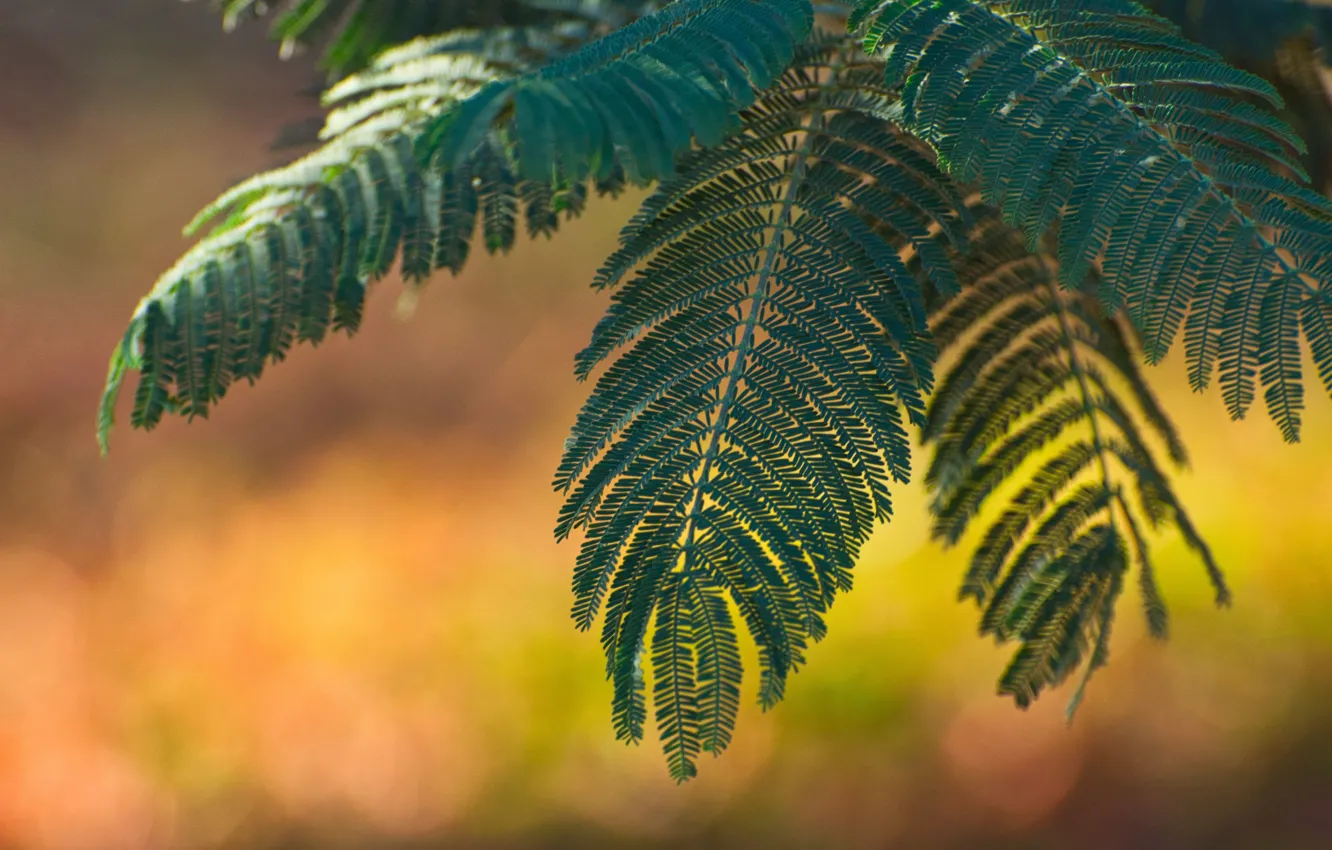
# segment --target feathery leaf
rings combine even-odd
[[[962,183],[978,182],[984,199],[1025,232],[1032,244],[1057,223],[1061,284],[1073,288],[1097,260],[1105,271],[1101,297],[1109,309],[1125,308],[1141,332],[1149,359],[1161,360],[1182,327],[1192,387],[1203,390],[1216,370],[1232,417],[1243,417],[1262,383],[1269,411],[1288,440],[1297,440],[1303,402],[1298,353],[1304,304],[1332,281],[1332,205],[1284,174],[1301,174],[1298,157],[1303,145],[1288,127],[1255,101],[1279,107],[1279,98],[1270,83],[1224,64],[1214,52],[1181,38],[1173,25],[1124,0],[865,0],[852,21],[865,27],[865,48],[884,57],[887,80],[902,85],[904,127],[934,145],[943,168]]]
[[[1302,159],[1313,187],[1327,195],[1332,192],[1332,96],[1326,81],[1326,49],[1332,42],[1332,6],[1303,0],[1151,0],[1150,7],[1179,24],[1184,35],[1217,51],[1233,64],[1253,72],[1273,83],[1287,106],[1283,114],[1310,147]]]
[[[596,32],[586,24],[563,24],[551,29],[512,29],[454,33],[414,42],[384,55],[361,75],[351,77],[329,91],[325,146],[289,165],[242,182],[205,208],[185,229],[192,234],[216,220],[213,230],[167,271],[139,304],[113,357],[98,419],[98,439],[105,450],[120,385],[131,369],[141,372],[130,423],[151,430],[165,412],[204,417],[236,379],[257,380],[268,361],[280,361],[295,340],[319,343],[330,327],[352,333],[359,325],[367,285],[388,272],[399,253],[405,279],[419,282],[435,268],[462,269],[480,207],[489,249],[508,248],[514,211],[494,209],[493,198],[518,186],[507,152],[490,143],[477,150],[464,166],[448,174],[419,168],[411,143],[425,118],[470,96],[491,80],[523,71],[553,55],[573,49]],[[581,208],[581,193],[570,190],[565,208],[573,214]]]
[[[529,231],[550,233],[561,214],[576,215],[583,207],[589,176],[598,192],[617,192],[627,178],[639,183],[666,174],[693,138],[717,142],[733,123],[733,115],[788,64],[813,15],[807,0],[678,0],[664,10],[584,45],[599,28],[589,23],[456,33],[412,43],[382,55],[368,70],[331,88],[326,146],[291,165],[244,182],[204,210],[188,229],[221,218],[222,223],[169,270],[140,304],[113,362],[99,418],[99,437],[104,449],[119,382],[130,368],[142,373],[131,423],[151,429],[167,411],[203,417],[236,378],[256,380],[268,360],[281,360],[294,340],[318,343],[330,327],[351,331],[359,324],[366,285],[387,273],[400,254],[404,278],[418,283],[436,268],[461,269],[478,217],[488,250],[507,250],[514,242],[518,209],[525,206]]]
[[[958,542],[1005,484],[1023,482],[1004,510],[992,519],[975,550],[960,594],[982,605],[981,633],[1021,644],[999,687],[1024,707],[1045,688],[1062,682],[1082,664],[1088,646],[1095,646],[1086,675],[1106,661],[1109,626],[1130,557],[1136,563],[1149,631],[1160,638],[1168,632],[1165,608],[1156,585],[1143,525],[1173,524],[1202,559],[1221,604],[1229,595],[1206,544],[1198,537],[1149,446],[1146,431],[1152,431],[1178,466],[1187,462],[1181,442],[1142,378],[1123,318],[1105,318],[1092,288],[1063,289],[1055,257],[1028,252],[1021,235],[990,209],[979,208],[970,253],[959,263],[963,294],[943,305],[930,320],[947,366],[930,406],[925,438],[934,453],[925,479],[932,493],[933,535],[950,545]],[[1080,700],[1086,676],[1070,704],[1070,713]],[[1136,509],[1126,491],[1137,492]]]
[[[604,604],[603,644],[614,689],[613,712],[618,736],[637,742],[647,712],[638,660],[654,615],[652,669],[658,724],[677,781],[693,775],[696,753],[724,749],[734,722],[740,674],[735,636],[721,595],[729,597],[760,647],[760,703],[773,706],[810,642],[824,635],[823,615],[837,591],[848,588],[857,551],[875,524],[890,515],[889,482],[908,480],[910,451],[904,419],[921,424],[933,357],[918,281],[898,252],[915,252],[940,291],[956,290],[947,251],[964,239],[964,206],[925,156],[873,114],[887,102],[877,73],[818,43],[743,116],[743,131],[714,148],[693,152],[632,219],[595,284],[615,288],[611,308],[576,361],[580,378],[613,356],[576,421],[554,484],[568,494],[556,535],[587,529],[574,577],[575,621],[589,628]]]
[[[780,75],[810,31],[813,15],[810,0],[677,0],[653,15],[648,15],[538,72],[491,84],[459,107],[434,119],[419,145],[446,169],[457,166],[486,135],[499,134],[513,144],[520,174],[527,179],[572,183],[591,175],[604,180],[618,167],[634,183],[644,183],[671,175],[676,157],[691,147],[695,138],[703,146],[717,145],[735,128],[735,114]]]

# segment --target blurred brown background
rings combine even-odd
[[[1007,654],[974,637],[975,612],[953,601],[963,557],[928,544],[921,490],[902,490],[895,519],[866,548],[854,592],[837,603],[826,639],[775,712],[759,713],[748,694],[733,749],[684,788],[671,785],[655,741],[632,750],[614,742],[596,635],[575,632],[567,614],[574,546],[550,540],[558,499],[547,486],[584,389],[571,378],[571,360],[605,303],[586,286],[634,203],[602,204],[561,235],[432,282],[410,322],[393,318],[396,281],[381,282],[361,335],[299,350],[254,388],[236,388],[209,422],[169,422],[152,435],[117,430],[109,460],[96,458],[92,418],[107,358],[138,298],[186,246],[178,227],[230,182],[278,162],[266,148],[281,124],[310,114],[311,61],[280,62],[258,26],[227,36],[204,4],[162,0],[0,0],[0,566],[0,847],[69,849],[378,847],[1329,848],[1332,840],[1332,406],[1315,389],[1303,446],[1286,447],[1262,414],[1230,424],[1217,394],[1191,396],[1176,361],[1152,374],[1192,449],[1195,469],[1178,487],[1230,576],[1237,602],[1231,611],[1212,610],[1202,572],[1174,537],[1160,541],[1157,567],[1174,617],[1169,645],[1146,642],[1134,592],[1121,605],[1111,667],[1096,678],[1076,724],[1063,726],[1064,691],[1023,714],[993,692]]]

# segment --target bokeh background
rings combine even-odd
[[[313,113],[311,60],[281,62],[259,26],[227,36],[204,4],[161,0],[0,0],[0,621],[0,848],[42,849],[443,847],[1330,848],[1332,830],[1332,406],[1315,390],[1303,445],[1288,448],[1262,414],[1229,423],[1218,394],[1190,395],[1176,357],[1152,375],[1191,448],[1195,467],[1177,486],[1228,573],[1237,602],[1215,611],[1201,569],[1174,537],[1159,542],[1158,571],[1173,614],[1173,639],[1164,646],[1146,640],[1133,591],[1122,602],[1110,668],[1097,676],[1074,726],[1063,724],[1064,689],[1023,713],[993,693],[1007,654],[975,637],[975,611],[954,601],[963,556],[928,543],[922,490],[900,490],[895,521],[875,535],[858,566],[856,589],[833,609],[829,634],[772,713],[752,707],[752,680],[732,750],[683,788],[672,785],[654,740],[632,749],[614,742],[596,635],[577,633],[567,615],[574,545],[551,542],[558,497],[548,487],[564,436],[585,391],[571,377],[571,361],[606,302],[586,286],[635,201],[600,204],[561,235],[431,282],[410,321],[395,317],[396,281],[379,283],[361,335],[298,351],[254,388],[236,388],[208,422],[168,422],[151,435],[117,430],[109,459],[97,458],[92,417],[107,357],[137,299],[185,247],[178,227],[230,182],[279,161],[267,145],[283,124]]]

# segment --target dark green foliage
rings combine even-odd
[[[519,207],[525,209],[529,231],[550,233],[559,213],[576,214],[584,204],[587,177],[604,193],[666,173],[691,142],[690,127],[707,141],[718,141],[737,111],[789,63],[813,16],[807,0],[684,0],[507,83],[499,81],[585,41],[595,30],[586,24],[457,33],[405,45],[330,90],[327,100],[340,106],[326,122],[327,146],[285,168],[259,176],[232,189],[198,216],[189,231],[219,217],[223,224],[166,273],[139,306],[112,361],[98,426],[105,447],[119,386],[128,368],[141,371],[131,423],[151,429],[166,411],[203,417],[236,378],[257,379],[266,361],[282,359],[293,341],[321,342],[329,327],[351,331],[359,324],[366,285],[388,272],[400,253],[403,277],[419,281],[439,267],[460,270],[478,217],[489,250],[507,250],[513,243]],[[729,42],[709,34],[716,29],[734,32]]]
[[[1280,121],[1243,98],[1280,102],[1270,83],[1225,65],[1213,52],[1180,38],[1172,25],[1123,0],[885,0],[871,0],[858,9],[855,23],[867,23],[866,50],[884,53],[889,81],[903,83],[903,124],[935,147],[944,168],[958,181],[979,183],[983,198],[1034,241],[1058,223],[1061,281],[1075,285],[1095,261],[1104,261],[1103,300],[1110,309],[1125,308],[1141,331],[1149,360],[1164,358],[1182,326],[1193,388],[1203,390],[1216,370],[1232,417],[1244,416],[1261,381],[1269,411],[1288,440],[1297,440],[1302,404],[1300,332],[1312,341],[1318,331],[1310,319],[1332,256],[1332,205],[1282,174],[1299,171],[1300,140]]]
[[[191,234],[213,220],[221,223],[163,276],[140,304],[121,343],[113,354],[99,419],[99,438],[105,450],[119,388],[129,368],[141,371],[130,423],[151,429],[166,411],[204,417],[236,379],[257,380],[267,362],[281,360],[294,341],[320,342],[330,327],[352,333],[359,325],[367,284],[386,273],[400,253],[404,278],[420,281],[436,268],[461,269],[479,216],[488,249],[506,249],[512,244],[520,184],[506,150],[490,142],[477,148],[468,162],[448,174],[420,168],[411,146],[424,119],[473,93],[490,80],[522,71],[554,54],[574,48],[590,34],[586,24],[565,24],[552,29],[500,29],[479,33],[457,33],[415,42],[385,54],[372,67],[331,89],[324,100],[333,108],[325,125],[326,145],[291,165],[244,181],[201,212],[186,230]],[[575,188],[547,205],[574,215],[581,208],[583,193]],[[529,220],[548,232],[551,216],[538,202]]]
[[[619,169],[635,184],[671,175],[676,157],[697,141],[706,147],[720,143],[733,128],[736,111],[752,102],[755,90],[767,88],[790,63],[795,49],[809,34],[813,18],[810,0],[680,0],[535,73],[489,85],[457,108],[436,118],[423,140],[423,147],[446,169],[470,153],[484,136],[500,132],[514,147],[522,177],[564,183],[580,181],[590,174],[604,180]]]
[[[1290,41],[1309,36],[1317,45],[1326,46],[1332,39],[1332,7],[1302,0],[1152,0],[1148,4],[1157,12],[1177,23],[1186,37],[1205,45],[1228,57],[1242,61],[1265,61],[1270,59]]]
[[[506,27],[549,26],[564,20],[596,18],[623,23],[631,17],[630,13],[648,4],[625,0],[210,0],[212,6],[223,15],[224,27],[229,31],[245,20],[272,15],[271,36],[280,43],[284,58],[313,43],[327,44],[320,63],[335,79],[364,68],[382,50],[414,38],[464,29],[492,29]]]
[[[655,615],[651,664],[658,723],[674,777],[691,777],[699,751],[719,752],[730,738],[741,672],[730,613],[707,597],[729,596],[760,648],[760,703],[775,705],[809,642],[824,636],[822,616],[837,591],[849,588],[856,553],[876,523],[891,515],[889,482],[908,480],[910,453],[905,421],[922,424],[933,356],[917,281],[898,255],[898,246],[914,249],[939,290],[957,290],[946,249],[963,238],[960,200],[925,157],[887,125],[862,111],[883,104],[875,73],[857,67],[833,70],[847,59],[831,48],[816,48],[743,115],[744,130],[720,145],[691,155],[634,217],[596,284],[616,288],[609,311],[576,361],[580,378],[620,350],[598,381],[573,430],[555,484],[569,493],[556,533],[587,529],[574,578],[574,617],[582,629],[591,625],[605,599],[602,641],[613,686],[617,735],[638,741],[646,714],[640,657]]]
[[[994,513],[976,548],[960,594],[982,606],[981,633],[1021,644],[998,687],[1025,708],[1043,688],[1061,683],[1086,661],[1086,678],[1107,660],[1109,628],[1130,560],[1135,562],[1149,628],[1153,636],[1166,636],[1166,611],[1154,581],[1145,529],[1173,525],[1203,561],[1221,604],[1229,594],[1209,551],[1178,502],[1149,442],[1159,440],[1176,466],[1186,464],[1183,445],[1140,374],[1124,318],[1105,318],[1093,287],[1061,288],[1057,263],[1051,255],[1029,253],[1020,234],[987,209],[980,208],[969,254],[958,265],[964,292],[937,311],[930,321],[947,368],[931,403],[923,438],[935,448],[925,481],[932,491],[933,535],[948,546],[958,542],[1007,483],[1023,482],[1002,511]],[[1070,706],[1070,715],[1083,693],[1080,685]]]

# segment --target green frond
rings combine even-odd
[[[777,703],[810,642],[824,635],[823,615],[836,593],[849,587],[856,554],[874,526],[891,514],[890,482],[908,480],[910,453],[906,422],[923,423],[934,352],[927,338],[921,283],[902,258],[917,256],[939,291],[957,291],[948,252],[963,242],[967,220],[962,200],[913,144],[876,116],[889,101],[877,71],[823,39],[801,49],[797,63],[741,117],[742,130],[717,146],[693,152],[643,205],[595,281],[614,290],[611,307],[576,360],[580,378],[610,360],[573,427],[554,485],[568,494],[556,531],[558,538],[586,529],[573,581],[575,621],[586,629],[605,607],[602,640],[614,689],[613,713],[618,736],[637,742],[646,713],[640,657],[654,616],[650,661],[656,716],[672,773],[679,781],[694,774],[697,753],[723,751],[735,724],[741,669],[728,599],[759,645],[761,705]]]
[[[521,177],[558,183],[577,183],[591,174],[600,180],[621,169],[631,182],[644,183],[673,174],[675,159],[696,141],[705,147],[720,143],[735,127],[736,112],[753,101],[755,91],[767,88],[791,62],[796,47],[809,35],[813,15],[810,0],[677,0],[653,15],[645,16],[538,72],[491,84],[460,106],[434,119],[420,143],[421,150],[446,169],[456,167],[485,137],[499,135],[513,145]]]
[[[335,79],[365,68],[383,49],[423,36],[436,35],[452,31],[517,27],[548,26],[571,19],[599,20],[619,26],[650,3],[627,0],[286,0],[280,4],[269,0],[210,0],[210,5],[222,14],[224,28],[230,31],[246,20],[271,16],[270,36],[280,43],[281,55],[286,58],[317,43],[326,45],[319,64]]]
[[[549,231],[554,213],[577,214],[587,189],[568,185],[540,196],[515,174],[511,155],[497,140],[489,139],[450,172],[421,168],[411,146],[425,119],[470,97],[490,81],[519,73],[576,48],[597,32],[587,24],[569,23],[546,29],[511,29],[455,33],[416,41],[384,54],[365,71],[329,89],[325,146],[287,166],[240,183],[203,210],[185,230],[193,234],[215,221],[212,231],[167,271],[139,304],[112,361],[98,419],[98,436],[104,452],[121,383],[132,369],[141,373],[130,423],[150,430],[166,412],[204,417],[236,379],[257,380],[268,362],[281,360],[294,341],[320,342],[330,328],[351,333],[359,326],[367,284],[387,273],[399,256],[405,279],[419,283],[436,268],[462,269],[478,218],[488,250],[506,250],[513,242],[519,196],[527,199],[529,228]],[[618,185],[611,179],[598,188],[613,192]]]
[[[1057,259],[1029,251],[1021,234],[1001,221],[996,211],[978,207],[969,253],[957,263],[963,292],[937,310],[930,320],[944,368],[922,436],[934,449],[925,480],[932,493],[933,536],[954,545],[984,516],[988,516],[961,588],[961,598],[974,598],[982,608],[981,632],[1020,646],[999,687],[1024,707],[1045,688],[1060,684],[1087,660],[1086,677],[1108,657],[1108,629],[1130,560],[1135,563],[1149,632],[1163,638],[1168,630],[1166,610],[1157,587],[1143,528],[1171,524],[1200,556],[1222,604],[1229,596],[1218,569],[1175,496],[1149,442],[1159,442],[1174,465],[1186,464],[1185,448],[1141,375],[1124,318],[1107,318],[1091,285],[1072,290],[1061,287]],[[1006,491],[1007,505],[996,511],[987,508]],[[1069,710],[1082,698],[1080,685]]]
[[[1020,623],[1012,632],[1023,642],[1000,678],[999,693],[1011,694],[1019,707],[1028,707],[1044,687],[1058,686],[1077,670],[1090,644],[1098,649],[1088,661],[1087,675],[1104,663],[1114,603],[1122,587],[1122,576],[1128,567],[1120,536],[1107,524],[1091,526],[1052,561],[1040,564],[1010,617],[1018,616]],[[1070,717],[1081,700],[1086,676],[1068,705]]]
[[[204,417],[235,379],[257,380],[266,361],[282,359],[293,341],[320,342],[330,327],[350,331],[358,326],[366,285],[389,271],[398,255],[407,281],[420,281],[436,268],[461,269],[478,218],[488,250],[507,250],[514,242],[519,209],[525,209],[529,233],[550,233],[559,218],[582,210],[589,180],[602,193],[665,176],[694,139],[713,144],[734,128],[734,115],[785,68],[808,32],[812,14],[808,0],[678,0],[664,9],[591,42],[592,23],[453,33],[386,52],[364,72],[331,88],[325,147],[280,170],[260,175],[233,188],[195,218],[190,231],[219,218],[222,223],[160,279],[133,316],[99,415],[103,448],[119,381],[130,368],[141,372],[131,423],[151,429],[165,412]]]
[[[1281,105],[1275,88],[1258,77],[1226,65],[1214,52],[1181,37],[1174,25],[1125,0],[865,0],[850,23],[865,30],[864,48],[886,62],[886,80],[902,87],[902,124],[936,148],[942,168],[962,183],[979,185],[984,199],[1025,232],[1031,245],[1056,226],[1061,284],[1071,290],[1098,262],[1104,272],[1100,295],[1107,308],[1125,310],[1140,330],[1147,356],[1152,362],[1163,358],[1182,328],[1192,387],[1201,391],[1217,371],[1231,416],[1243,417],[1262,384],[1269,411],[1288,440],[1297,440],[1303,401],[1299,347],[1312,331],[1300,319],[1332,278],[1332,205],[1300,184],[1302,142],[1269,110]]]

